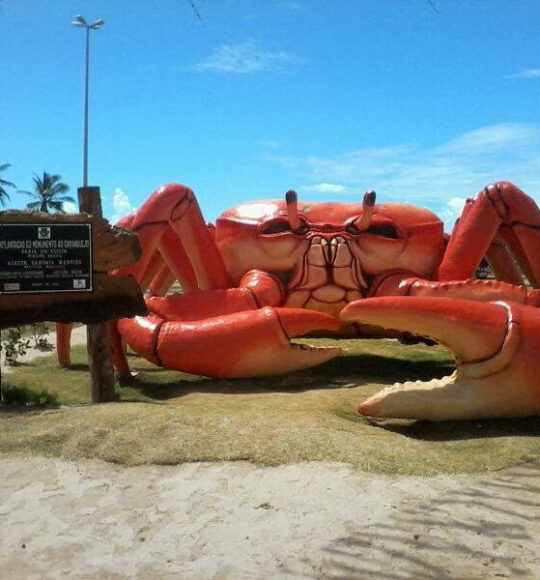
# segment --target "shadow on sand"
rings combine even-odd
[[[479,578],[536,578],[540,567],[536,546],[537,534],[540,524],[540,460],[501,472],[488,474],[464,486],[458,480],[456,485],[449,484],[440,495],[428,501],[420,497],[408,498],[380,522],[359,522],[358,527],[345,537],[339,538],[323,548],[324,565],[313,565],[314,573],[303,577],[334,579],[377,579],[381,580]]]

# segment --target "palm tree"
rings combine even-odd
[[[0,166],[0,205],[5,206],[7,200],[9,200],[9,196],[4,187],[16,187],[12,182],[2,179],[1,175],[4,171],[10,167],[10,164],[4,164]]]
[[[74,199],[66,194],[70,189],[68,185],[60,181],[61,175],[51,175],[44,171],[41,178],[35,173],[33,178],[34,184],[34,191],[22,191],[20,192],[33,197],[37,200],[27,204],[27,209],[31,211],[39,211],[47,213],[65,213],[63,206],[63,202],[74,202]]]

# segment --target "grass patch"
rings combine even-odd
[[[138,373],[132,384],[121,388],[122,404],[89,405],[88,374],[84,347],[75,348],[73,370],[59,370],[52,356],[36,359],[9,376],[10,383],[33,389],[45,389],[68,409],[21,415],[13,410],[0,413],[0,451],[7,453],[33,453],[70,459],[95,458],[131,465],[147,463],[174,464],[190,461],[248,460],[265,466],[304,461],[336,461],[349,463],[362,470],[380,473],[426,475],[495,470],[540,457],[540,418],[436,423],[388,420],[369,421],[357,415],[354,410],[358,403],[384,386],[399,380],[423,380],[450,374],[454,368],[450,354],[442,347],[404,346],[391,340],[346,340],[339,343],[345,350],[344,355],[317,368],[273,378],[230,380],[218,380],[158,369],[138,357],[130,357],[132,366]],[[310,339],[309,343],[336,344],[326,339]]]
[[[30,388],[23,386],[15,386],[9,383],[2,384],[2,404],[7,407],[11,406],[36,408],[39,407],[58,407],[59,403],[57,397],[52,393],[45,389],[40,389]]]

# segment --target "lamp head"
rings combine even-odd
[[[87,27],[88,25],[86,21],[83,16],[79,15],[78,14],[72,22],[73,25],[81,27]]]
[[[102,19],[100,19],[91,24],[88,24],[84,17],[78,14],[72,22],[73,25],[89,29],[97,29],[101,27],[106,22]]]

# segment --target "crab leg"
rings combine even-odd
[[[178,280],[181,285],[183,291],[186,292],[197,290],[199,286],[195,269],[191,263],[184,247],[175,231],[168,229],[161,238],[158,248],[161,256],[174,280]],[[160,271],[156,277],[160,275]]]
[[[516,266],[514,259],[506,244],[500,235],[497,235],[488,249],[486,253],[486,258],[494,273],[497,279],[515,285],[523,285],[523,278]]]
[[[220,378],[236,378],[275,375],[311,367],[327,361],[341,353],[341,349],[332,347],[314,348],[289,343],[289,339],[314,330],[337,330],[339,322],[331,316],[317,312],[298,309],[265,307],[260,309],[236,312],[208,318],[203,321],[172,320],[174,307],[171,302],[159,303],[155,299],[148,304],[153,312],[149,317],[119,320],[119,330],[132,348],[143,357],[165,368]],[[160,315],[169,315],[169,321]]]
[[[473,199],[468,199],[462,215],[456,224],[443,259],[439,267],[438,280],[462,280],[472,277],[476,268],[498,234],[506,241],[533,286],[538,287],[540,282],[540,256],[539,252],[540,242],[540,211],[533,200],[513,184],[506,182],[498,182],[487,187]]]
[[[135,278],[142,289],[147,289],[155,278],[159,274],[162,262],[158,250],[151,253],[149,251],[149,259],[144,265],[140,265],[135,274]]]
[[[56,323],[56,343],[58,363],[62,367],[68,367],[71,365],[70,348],[70,343],[72,331],[72,323]]]
[[[502,300],[507,300],[521,304],[540,306],[540,290],[536,289],[527,290],[523,285],[518,286],[497,280],[468,280],[443,282],[426,280],[415,278],[409,278],[401,281],[396,295],[416,297],[451,298],[472,300],[484,302]]]
[[[227,275],[223,261],[216,247],[213,237],[205,223],[192,190],[180,184],[168,184],[155,191],[130,221],[129,228],[138,234],[144,253],[135,265],[119,270],[118,274],[133,274],[145,290],[150,285],[154,277],[159,274],[160,265],[165,261],[174,275],[190,287],[195,286],[200,289],[223,288],[228,285]]]
[[[436,420],[445,420],[524,416],[540,413],[540,393],[538,353],[540,349],[540,311],[536,308],[503,302],[479,303],[466,300],[413,297],[386,297],[354,302],[346,307],[342,314],[342,319],[377,325],[431,337],[452,350],[455,354],[457,369],[453,376],[424,383],[418,381],[394,385],[373,396],[360,405],[359,413],[372,416]]]
[[[158,272],[153,279],[149,286],[148,290],[151,296],[164,296],[170,288],[174,282],[176,278],[174,274],[171,271],[167,264],[163,264]]]
[[[118,320],[114,320],[109,322],[109,328],[111,347],[111,356],[113,364],[119,376],[125,379],[131,375],[130,370],[125,351],[125,344],[122,337],[119,332],[118,327]]]

